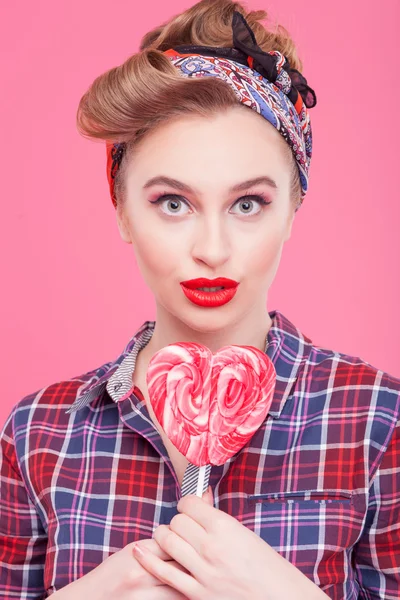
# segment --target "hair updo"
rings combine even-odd
[[[77,127],[80,134],[87,138],[126,143],[126,149],[114,183],[117,206],[122,206],[126,197],[125,190],[125,172],[136,147],[145,134],[161,123],[183,115],[212,116],[231,107],[237,107],[240,102],[232,89],[223,81],[216,77],[184,78],[162,52],[178,45],[194,45],[232,47],[232,19],[235,9],[244,16],[254,33],[258,44],[263,51],[278,50],[287,57],[290,67],[302,72],[303,66],[293,41],[288,32],[282,25],[276,24],[275,31],[268,30],[260,21],[269,18],[265,10],[247,11],[241,3],[225,0],[201,0],[193,6],[145,34],[141,41],[139,51],[131,56],[122,64],[107,71],[96,78],[80,100],[77,112]],[[297,166],[290,146],[282,139],[291,169],[291,199],[297,211],[301,194],[301,186]]]

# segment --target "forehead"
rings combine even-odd
[[[137,185],[156,175],[162,174],[186,181],[190,184],[190,179],[195,178],[198,187],[200,181],[203,188],[209,185],[231,185],[233,181],[264,175],[269,175],[277,181],[278,185],[286,180],[289,174],[286,143],[276,128],[249,107],[239,106],[239,109],[231,109],[210,117],[186,115],[162,124],[146,135],[140,142],[134,151],[134,155],[127,169],[127,184]]]

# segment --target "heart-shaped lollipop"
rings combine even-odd
[[[153,410],[160,424],[173,445],[194,465],[198,466],[223,464],[244,446],[265,419],[272,401],[276,379],[275,367],[269,357],[258,349],[250,346],[225,346],[214,354],[205,346],[194,343],[179,342],[163,348],[153,356],[149,364],[146,379]]]

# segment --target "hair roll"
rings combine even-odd
[[[254,32],[258,45],[265,51],[278,50],[286,56],[291,67],[301,72],[303,68],[294,43],[286,29],[277,23],[273,31],[259,21],[269,18],[265,10],[247,11],[243,4],[229,0],[202,0],[188,9],[145,34],[141,41],[139,51],[128,58],[124,63],[101,74],[93,82],[80,100],[77,112],[77,127],[80,134],[89,139],[126,143],[126,150],[115,180],[115,192],[118,204],[123,204],[125,197],[125,170],[142,138],[161,123],[184,115],[211,116],[230,107],[237,107],[240,103],[232,89],[224,82],[215,77],[203,78],[183,78],[162,52],[177,45],[193,44],[207,46],[232,47],[232,17],[235,10],[243,14]],[[291,197],[296,204],[300,196],[301,189],[296,163],[289,146],[284,142],[292,172]]]

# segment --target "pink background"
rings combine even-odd
[[[119,0],[113,4],[99,0],[28,1],[4,4],[0,17],[1,71],[2,170],[1,267],[3,282],[1,298],[1,333],[2,397],[0,419],[2,424],[15,403],[25,395],[57,381],[84,373],[116,357],[144,320],[154,318],[154,302],[134,264],[131,248],[120,239],[106,181],[104,144],[85,141],[76,131],[75,116],[79,99],[96,76],[121,62],[136,51],[142,34],[195,2],[189,1],[139,3]],[[317,93],[318,105],[310,111],[314,137],[310,190],[296,218],[292,239],[286,246],[278,274],[269,296],[268,310],[279,309],[317,344],[357,356],[400,377],[399,261],[400,257],[398,167],[399,120],[396,115],[400,88],[397,74],[399,2],[387,0],[372,11],[362,1],[337,0],[334,4],[318,0],[252,1],[249,8],[265,8],[283,23],[295,39],[305,66],[304,74]]]

